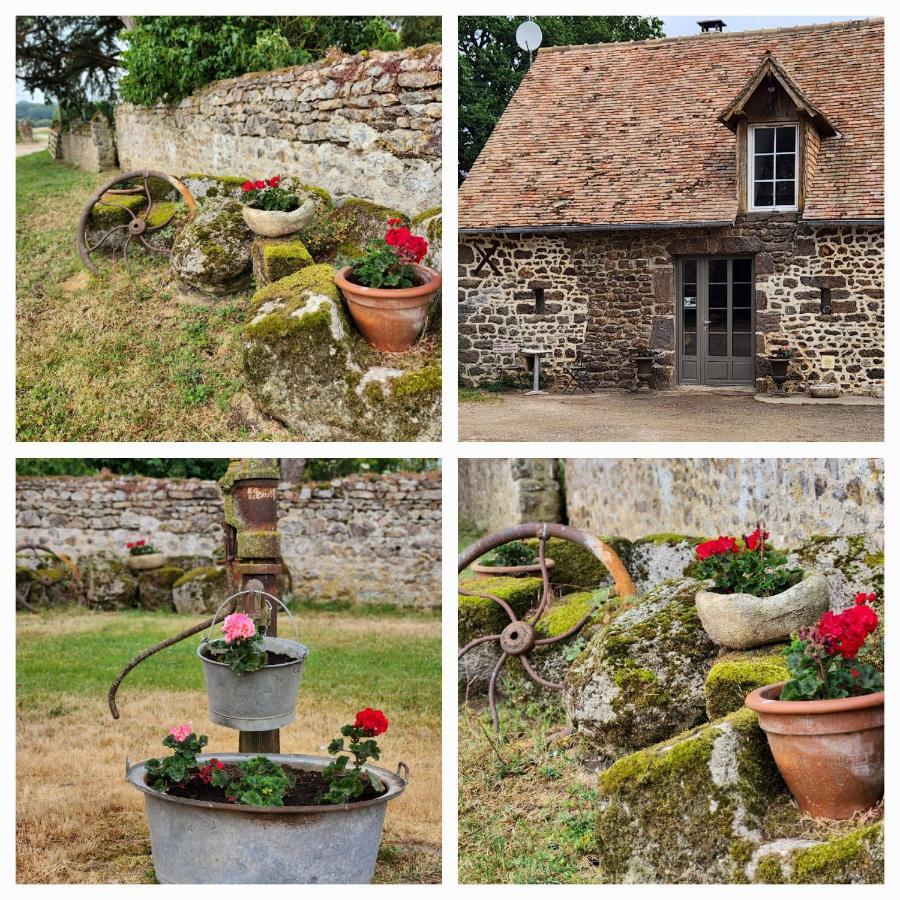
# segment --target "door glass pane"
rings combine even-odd
[[[792,206],[794,203],[794,181],[776,181],[775,205],[780,206]]]
[[[736,331],[750,331],[751,311],[749,307],[740,307],[734,306],[732,313],[732,328]]]
[[[732,304],[735,309],[745,307],[749,309],[751,305],[751,287],[750,283],[746,283],[734,282],[732,290]]]
[[[709,310],[709,329],[711,332],[724,331],[727,329],[727,308],[715,308],[711,306]]]
[[[708,351],[710,356],[721,356],[723,357],[727,355],[727,334],[723,332],[721,333],[713,333],[711,332],[708,337]]]
[[[685,259],[683,262],[683,281],[686,283],[692,283],[696,284],[697,276],[697,261],[694,259]]]
[[[764,182],[756,181],[754,187],[754,198],[753,205],[757,207],[768,206],[773,206],[773,183],[770,181]]]
[[[709,262],[709,279],[710,283],[727,283],[728,261],[724,259],[711,259]]]
[[[708,289],[709,293],[709,305],[710,309],[715,308],[719,308],[723,309],[727,308],[727,284],[723,283],[714,283],[710,282]]]
[[[735,283],[740,282],[747,282],[751,281],[752,267],[751,259],[735,259],[733,262],[733,280]]]
[[[736,357],[747,357],[751,355],[750,349],[751,347],[751,333],[741,333],[735,332],[732,336],[732,355]]]
[[[697,337],[696,333],[692,333],[684,332],[683,339],[684,337],[684,345],[683,352],[685,356],[691,356],[695,357],[697,354]]]
[[[686,332],[691,332],[696,331],[697,317],[697,313],[696,309],[686,308],[683,312],[683,327]]]

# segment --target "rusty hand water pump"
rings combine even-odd
[[[532,681],[548,690],[561,691],[564,685],[546,679],[537,672],[529,654],[536,648],[550,645],[566,640],[580,632],[594,614],[593,609],[565,632],[555,637],[537,638],[535,628],[554,600],[546,558],[546,542],[551,536],[577,544],[592,553],[605,567],[613,579],[618,596],[623,598],[636,595],[636,589],[626,568],[612,547],[595,537],[572,527],[555,523],[524,523],[481,538],[465,550],[458,558],[458,572],[462,571],[487,552],[508,543],[528,539],[538,539],[538,560],[543,584],[541,598],[537,606],[521,619],[506,601],[494,594],[458,588],[460,595],[491,600],[502,608],[511,622],[498,634],[489,634],[475,638],[458,651],[458,660],[477,647],[496,640],[501,652],[489,679],[488,690],[489,707],[494,730],[499,733],[499,719],[496,703],[496,686],[502,668],[509,659],[515,657],[519,659],[525,672]]]

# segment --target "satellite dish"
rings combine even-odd
[[[538,25],[531,20],[527,20],[518,27],[516,33],[516,39],[518,46],[522,49],[531,53],[540,47],[542,40],[542,32]]]

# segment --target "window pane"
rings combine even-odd
[[[747,357],[751,355],[750,349],[751,347],[751,335],[748,333],[734,333],[732,336],[732,355],[736,357]]]
[[[754,198],[753,205],[758,207],[773,206],[773,184],[771,181],[765,182],[756,181],[754,187]]]
[[[709,307],[723,310],[727,308],[727,284],[716,284],[710,283],[709,288]]]
[[[778,154],[776,158],[776,177],[780,179],[793,179],[795,176],[795,156],[792,154]],[[757,177],[764,177],[758,170]]]
[[[791,206],[795,203],[794,192],[794,180],[788,181],[777,181],[775,196],[777,206]]]
[[[727,334],[723,332],[720,333],[710,333],[708,337],[708,351],[711,356],[727,356]]]
[[[756,153],[771,153],[774,149],[774,128],[756,128],[754,131],[754,148]]]
[[[751,311],[750,307],[734,307],[732,313],[732,326],[735,331],[744,332],[749,332],[750,328],[751,315]]]
[[[740,282],[734,281],[732,293],[732,304],[735,309],[739,307],[749,309],[751,306],[751,284],[748,282]]]
[[[778,152],[791,151],[795,150],[796,130],[793,126],[777,128],[777,148]]]
[[[710,323],[709,328],[710,332],[724,332],[727,328],[727,308],[709,308],[709,319]]]
[[[750,282],[752,271],[752,261],[749,259],[735,259],[733,262],[733,280],[735,283],[740,282]]]
[[[709,263],[709,279],[710,283],[727,283],[728,261],[723,259],[712,259]]]
[[[755,167],[755,177],[759,179],[770,179],[774,177],[774,157],[771,155],[757,155],[755,158],[754,169]]]
[[[696,309],[685,309],[683,312],[683,327],[686,332],[696,331],[697,319],[697,314]]]
[[[697,277],[697,261],[694,259],[685,259],[683,262],[683,281],[685,284],[690,283],[696,283]]]
[[[684,349],[683,351],[686,356],[697,356],[697,337],[696,333],[686,333],[683,334],[684,340]]]

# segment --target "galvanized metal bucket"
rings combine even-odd
[[[225,600],[217,610],[208,633],[197,649],[197,654],[202,663],[208,698],[210,719],[214,722],[240,731],[266,731],[281,728],[295,721],[296,703],[304,663],[309,653],[309,648],[300,643],[296,623],[288,608],[277,597],[258,591],[242,591]],[[267,665],[254,672],[237,674],[228,665],[204,654],[204,648],[210,637],[216,618],[227,603],[239,596],[250,593],[263,594],[271,617],[272,606],[270,599],[280,605],[288,615],[295,632],[296,641],[264,635],[263,642],[266,651],[292,657],[290,662]]]
[[[387,786],[387,791],[376,799],[353,804],[294,807],[254,807],[181,798],[160,793],[146,784],[146,770],[143,762],[127,768],[126,780],[144,794],[154,867],[159,882],[182,884],[365,884],[372,881],[387,803],[404,792],[410,772],[404,763],[399,763],[396,774],[368,764],[362,767],[378,776]],[[307,755],[267,754],[268,758],[278,763],[308,769],[323,769],[331,759]],[[226,763],[239,763],[253,754],[228,754],[199,755],[198,760],[218,759]]]

